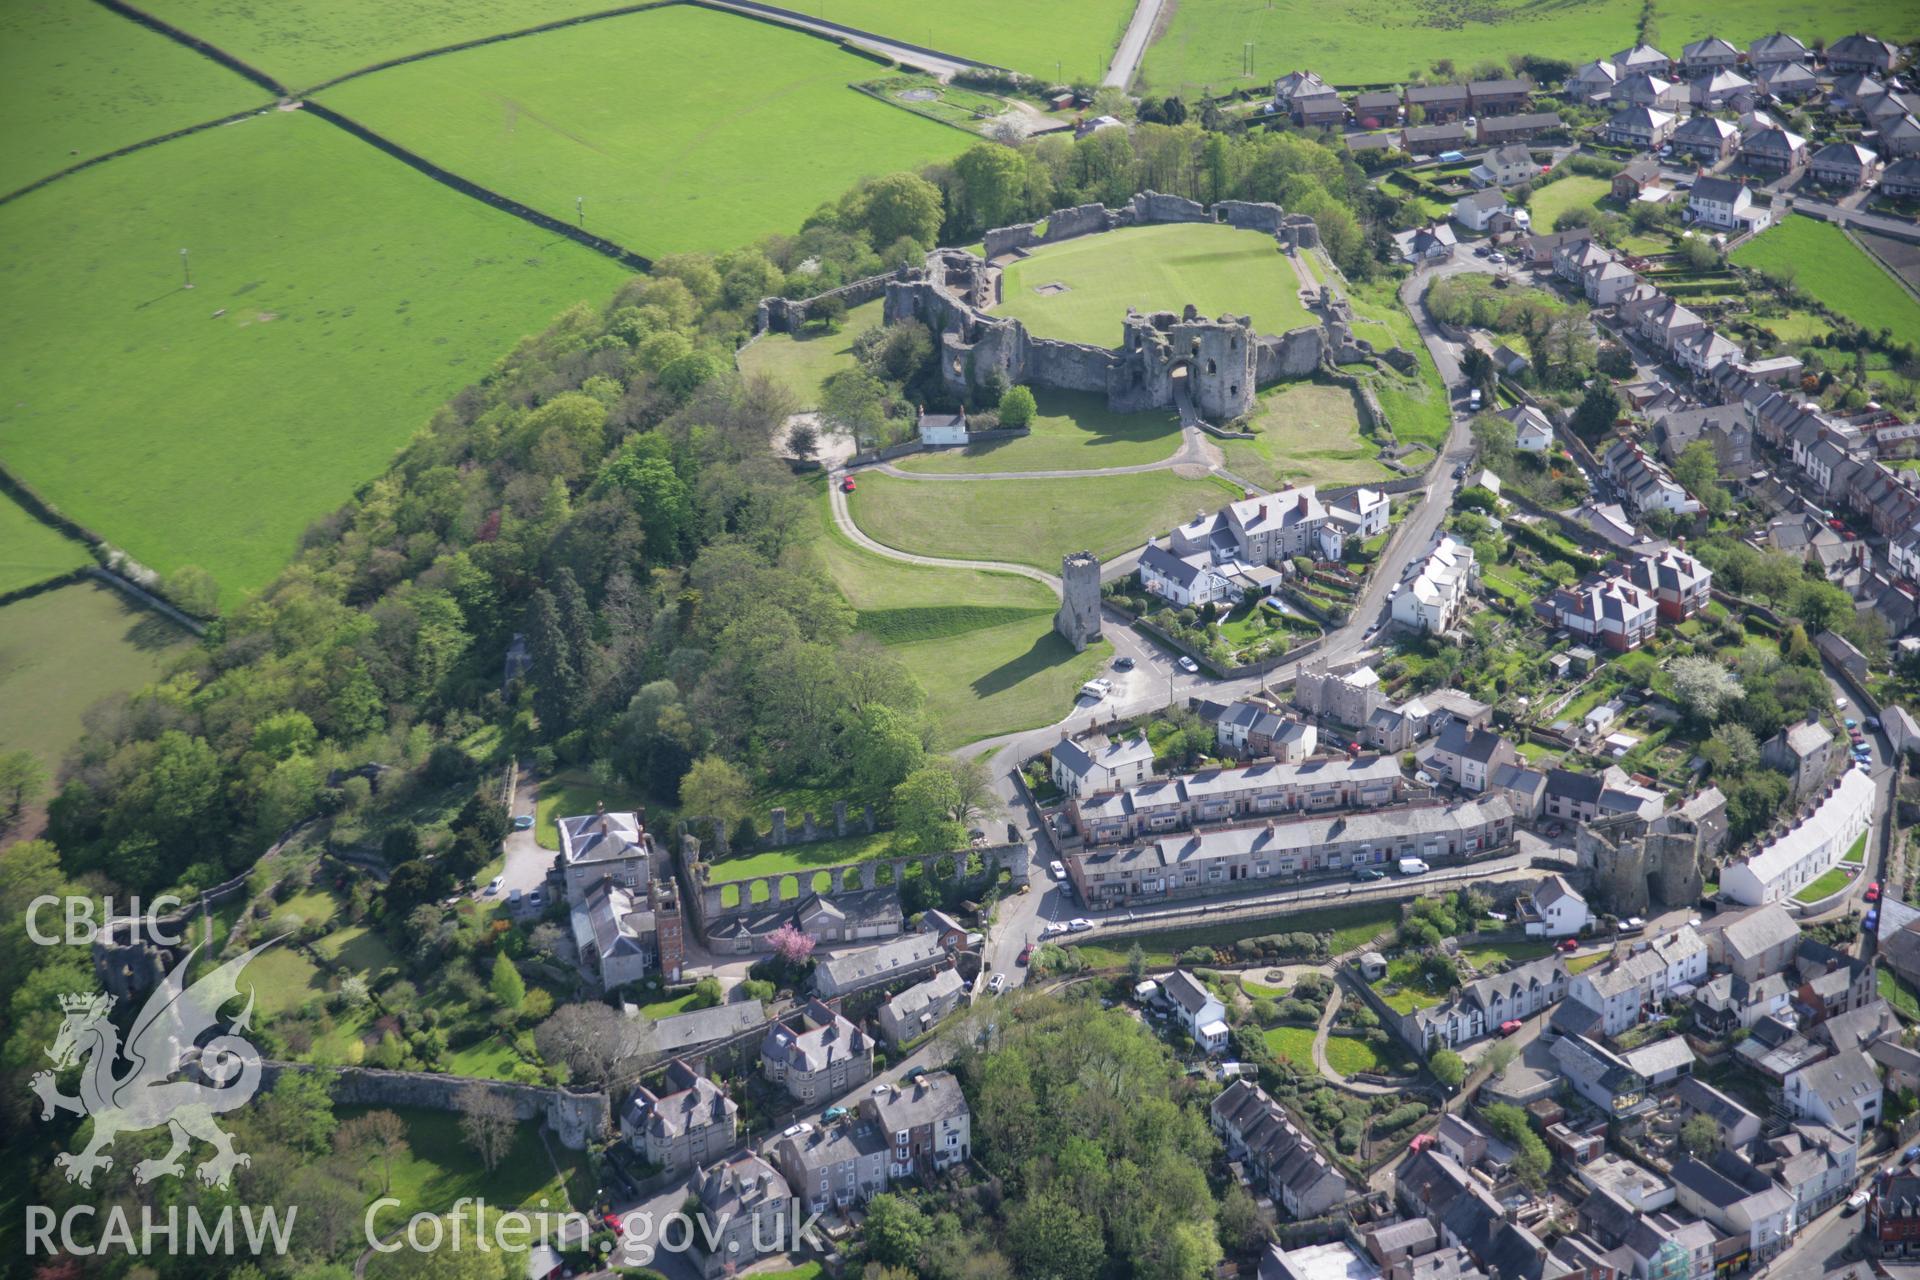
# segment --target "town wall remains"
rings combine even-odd
[[[458,1110],[458,1097],[464,1090],[476,1087],[513,1105],[515,1117],[523,1121],[540,1120],[550,1126],[564,1146],[579,1151],[611,1130],[613,1115],[605,1092],[577,1093],[571,1090],[474,1077],[353,1067],[327,1067],[304,1063],[264,1060],[261,1065],[261,1087],[268,1090],[286,1073],[320,1076],[328,1082],[330,1095],[337,1104],[416,1107],[450,1112]]]

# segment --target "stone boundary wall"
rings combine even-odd
[[[1186,198],[1150,191],[1136,193],[1126,205],[1114,210],[1099,202],[1055,210],[1039,220],[987,230],[982,240],[983,256],[988,260],[1040,246],[1124,227],[1182,223],[1214,223],[1272,234],[1289,253],[1297,249],[1319,247],[1318,227],[1308,215],[1288,213],[1273,203],[1224,200],[1208,206]]]
[[[561,1143],[579,1151],[612,1128],[612,1111],[604,1092],[577,1093],[569,1090],[481,1078],[356,1067],[323,1067],[312,1064],[268,1060],[261,1062],[261,1087],[270,1088],[287,1072],[329,1078],[331,1096],[340,1104],[418,1107],[450,1112],[457,1110],[458,1093],[473,1085],[512,1104],[517,1119],[542,1121],[554,1129]]]
[[[863,278],[803,299],[789,299],[777,296],[763,298],[758,305],[754,325],[755,337],[767,333],[790,333],[796,331],[806,323],[811,307],[824,299],[838,298],[850,308],[884,297],[888,283],[900,276],[897,270]]]
[[[854,455],[845,464],[847,468],[871,465],[922,452],[939,452],[947,449],[964,448],[974,445],[1026,437],[1032,433],[1029,427],[999,428],[970,432],[966,445],[929,445],[916,439],[892,446]]]

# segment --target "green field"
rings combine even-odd
[[[97,701],[130,693],[158,678],[190,637],[157,615],[132,606],[122,594],[104,585],[81,583],[27,598],[0,608],[0,738],[0,751],[32,749],[51,773],[80,736],[85,712]]]
[[[881,323],[884,301],[877,299],[850,310],[842,326],[831,334],[812,328],[800,334],[769,333],[759,337],[738,352],[737,363],[743,375],[770,377],[790,388],[802,410],[819,406],[824,381],[835,373],[851,368],[856,364],[852,343],[856,337]]]
[[[927,690],[928,708],[942,748],[1053,722],[1067,713],[1080,686],[1097,672],[1111,652],[1104,642],[1078,655],[1053,630],[1052,617],[1058,601],[1044,585],[1016,575],[908,564],[881,557],[849,542],[824,518],[814,551],[858,615],[858,628],[883,642]]]
[[[849,510],[864,533],[893,548],[929,556],[1023,563],[1057,574],[1063,554],[1087,548],[1104,560],[1134,548],[1202,510],[1214,510],[1241,493],[1220,481],[1183,479],[1166,470],[1115,476],[951,482],[912,481],[873,472],[863,476],[857,493],[848,496]]]
[[[270,5],[236,5],[227,0],[148,0],[145,9],[236,55],[294,87],[304,88],[393,58],[618,7],[612,0],[468,0],[454,7],[421,0],[284,0]],[[960,6],[926,0],[837,0],[829,6],[811,3],[787,7],[847,25],[1049,78],[1099,80],[1133,8],[1123,0],[972,0]]]
[[[216,63],[89,0],[20,0],[0,15],[0,81],[8,86],[0,101],[0,128],[8,142],[0,160],[0,193],[10,192],[69,166],[160,135],[270,103],[272,95]]]
[[[1286,385],[1260,393],[1255,414],[1244,426],[1259,433],[1258,439],[1219,441],[1228,469],[1252,483],[1270,489],[1284,488],[1291,481],[1303,479],[1329,485],[1358,483],[1390,477],[1395,474],[1376,459],[1377,447],[1362,434],[1355,394],[1345,387],[1305,382]]]
[[[1463,70],[1490,59],[1503,61],[1508,53],[1533,53],[1578,63],[1631,45],[1640,6],[1631,0],[1563,0],[1557,4],[1527,0],[1494,0],[1469,8],[1427,0],[1382,0],[1363,6],[1326,5],[1310,0],[1182,0],[1144,61],[1142,78],[1157,91],[1229,90],[1272,81],[1294,69],[1310,68],[1334,84],[1393,83],[1425,71],[1438,59],[1450,58]],[[1254,76],[1242,75],[1243,46],[1252,42]]]
[[[1579,207],[1591,208],[1597,200],[1609,195],[1611,189],[1608,181],[1598,177],[1570,174],[1533,191],[1528,203],[1533,225],[1543,233],[1552,231],[1557,216],[1569,209]]]
[[[1896,335],[1920,334],[1920,303],[1874,259],[1835,226],[1803,216],[1790,216],[1735,251],[1732,257],[1736,265],[1771,273],[1792,267],[1796,286],[1826,306],[1870,331],[1889,329]]]
[[[38,520],[4,493],[0,493],[0,594],[15,591],[66,573],[91,563],[91,558],[86,548]]]
[[[904,457],[893,464],[903,470],[936,473],[1093,469],[1161,462],[1177,451],[1180,441],[1179,417],[1171,411],[1120,413],[1108,409],[1104,394],[1035,389],[1038,412],[1027,437]]]
[[[344,84],[321,95],[323,102],[456,173],[557,217],[572,220],[583,196],[585,226],[643,254],[732,249],[770,231],[788,231],[861,178],[950,158],[979,138],[874,100],[847,85],[871,75],[873,64],[808,35],[696,6],[677,6],[572,27],[418,62]]]
[[[481,376],[516,339],[582,298],[599,302],[627,274],[609,260],[447,190],[330,126],[299,113],[274,113],[125,156],[0,207],[0,279],[11,302],[0,322],[0,376],[19,389],[0,411],[0,452],[19,476],[70,515],[162,573],[196,563],[214,575],[228,603],[269,580],[294,552],[301,531],[376,474],[445,397]],[[181,246],[192,248],[193,290],[181,289]]]
[[[1829,41],[1856,31],[1874,32],[1898,43],[1911,41],[1920,31],[1912,5],[1901,0],[1827,0],[1815,7],[1798,0],[1742,0],[1734,5],[1721,0],[1657,0],[1659,47],[1669,48],[1676,58],[1684,45],[1709,35],[1718,35],[1743,49],[1758,37],[1783,29],[1810,43],[1819,36]]]
[[[406,1122],[409,1155],[393,1164],[391,1195],[402,1202],[397,1206],[384,1206],[374,1223],[381,1232],[403,1223],[413,1212],[444,1213],[463,1197],[484,1198],[490,1211],[534,1204],[544,1195],[552,1201],[548,1211],[563,1212],[569,1199],[565,1178],[555,1174],[554,1164],[535,1122],[522,1123],[513,1148],[490,1174],[463,1137],[458,1113],[400,1106],[379,1108],[341,1105],[335,1115],[343,1121],[373,1109],[392,1110]],[[369,1158],[366,1175],[377,1193],[381,1176],[381,1162]],[[555,1143],[552,1151],[565,1161],[585,1158]]]
[[[1001,301],[993,313],[1021,319],[1034,335],[1110,348],[1120,346],[1126,309],[1178,311],[1190,302],[1205,316],[1248,315],[1259,333],[1276,334],[1314,322],[1299,299],[1300,280],[1270,235],[1210,224],[1171,224],[1122,229],[1045,246],[1006,265],[1001,280]],[[1053,285],[1066,285],[1066,291],[1045,296],[1034,291]]]

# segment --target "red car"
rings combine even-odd
[[[1409,1152],[1417,1153],[1435,1142],[1435,1135],[1431,1133],[1422,1133],[1415,1136],[1409,1144]]]
[[[1499,1033],[1503,1036],[1510,1035],[1522,1029],[1523,1021],[1515,1019],[1510,1019],[1500,1024]]]
[[[1032,944],[1028,944],[1017,956],[1017,964],[1023,966],[1028,965],[1032,954],[1033,948]]]
[[[849,476],[843,478],[841,485],[843,493],[851,493],[856,491],[856,483],[853,477]]]
[[[1570,952],[1577,949],[1579,944],[1577,939],[1569,937],[1563,940],[1557,944],[1557,949],[1561,951]]]
[[[1868,884],[1864,895],[1865,901],[1869,903],[1873,903],[1878,901],[1880,897],[1880,887],[1879,882],[1875,881]]]

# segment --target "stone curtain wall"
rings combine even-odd
[[[759,304],[754,325],[754,334],[795,332],[806,323],[811,306],[826,298],[838,298],[851,308],[881,297],[886,293],[887,285],[901,273],[897,270],[865,278],[805,299],[792,300],[781,297],[763,298]]]
[[[539,1120],[552,1127],[563,1145],[579,1151],[611,1129],[612,1117],[608,1096],[600,1092],[586,1093],[482,1078],[353,1067],[328,1067],[266,1059],[261,1066],[262,1089],[271,1089],[281,1075],[289,1072],[326,1077],[333,1100],[338,1104],[418,1107],[451,1112],[457,1110],[457,1097],[466,1087],[477,1086],[511,1103],[518,1120]]]

